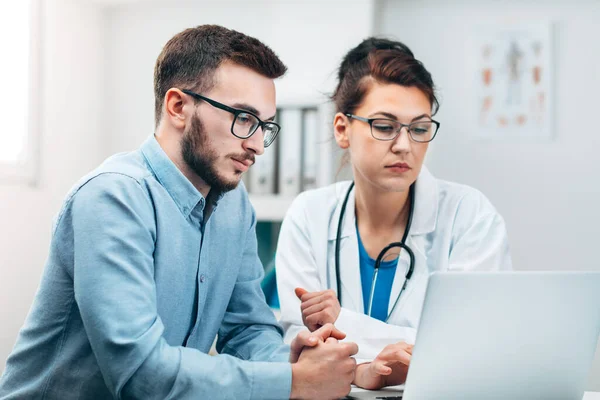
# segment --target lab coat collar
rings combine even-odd
[[[408,236],[427,234],[435,230],[438,212],[439,194],[438,186],[436,178],[431,174],[424,164],[415,184],[415,205],[412,225]],[[328,240],[336,240],[338,224],[341,211],[342,204],[351,182],[347,181],[339,183],[335,186],[335,193],[337,200],[337,205],[329,225]],[[340,237],[343,238],[356,235],[355,198],[354,189],[350,194],[346,208]]]
[[[436,227],[439,201],[439,191],[437,179],[430,173],[426,166],[423,165],[420,173],[415,185],[415,205],[412,226],[409,233],[411,235],[423,235],[434,231]]]

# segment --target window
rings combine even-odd
[[[0,50],[2,54],[0,65],[0,87],[2,91],[0,95],[0,181],[36,182],[36,175],[39,122],[39,100],[41,96],[39,85],[40,55],[40,13],[39,0],[26,0],[24,1],[9,1],[0,3]]]

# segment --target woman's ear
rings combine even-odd
[[[335,138],[338,145],[341,149],[346,149],[350,147],[348,136],[350,128],[348,116],[347,118],[344,114],[338,112],[334,117],[333,125]]]

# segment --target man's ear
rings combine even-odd
[[[178,89],[172,88],[166,92],[164,100],[163,118],[167,119],[172,126],[178,129],[183,130],[186,124],[186,108],[188,108],[191,102],[193,105],[193,100]]]
[[[337,113],[334,117],[334,123],[333,121],[335,139],[339,147],[343,149],[347,149],[350,146],[348,136],[350,128],[349,121],[348,117],[341,113]]]

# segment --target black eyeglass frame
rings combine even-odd
[[[348,113],[344,113],[347,117],[368,123],[370,126],[371,135],[374,139],[382,141],[391,141],[396,139],[400,133],[403,127],[406,127],[409,137],[414,141],[418,143],[427,143],[432,141],[436,136],[440,126],[440,122],[436,121],[432,119],[426,120],[416,121],[409,124],[404,124],[396,120],[391,119],[387,118],[366,118],[355,115]],[[388,139],[383,139],[376,137],[373,133],[373,122],[377,120],[382,120],[392,122],[400,125],[399,129],[396,130],[396,134],[392,137]],[[423,122],[432,122],[436,127],[435,131],[430,139],[425,141],[421,140],[416,140],[413,136],[411,130],[411,126],[418,124]]]
[[[213,107],[226,111],[234,115],[234,116],[230,130],[234,136],[240,139],[248,139],[257,131],[259,127],[264,131],[265,126],[271,126],[276,127],[276,130],[272,137],[268,142],[263,140],[264,146],[265,148],[271,145],[278,135],[281,128],[280,124],[270,121],[262,121],[258,116],[251,112],[246,110],[238,109],[231,107],[207,97],[186,89],[179,89],[184,93],[191,96],[196,99],[205,101]],[[234,132],[234,127],[237,119],[240,114],[248,114],[254,117],[258,122],[257,126],[246,136],[239,135]]]

